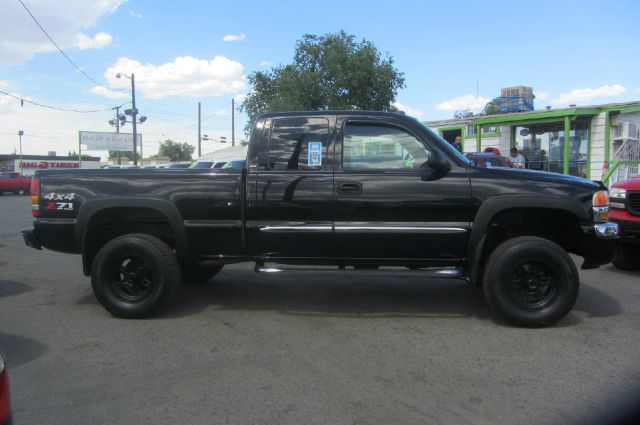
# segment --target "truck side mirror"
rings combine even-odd
[[[451,166],[445,155],[440,151],[436,149],[432,149],[428,160],[421,166],[422,174],[421,180],[426,181],[436,180],[445,176],[451,170]]]

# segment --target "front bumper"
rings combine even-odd
[[[614,258],[617,245],[620,239],[619,231],[619,227],[616,223],[606,222],[604,223],[599,223],[584,227],[585,234],[583,250],[584,254],[584,261],[581,267],[583,269],[592,269],[610,263]]]

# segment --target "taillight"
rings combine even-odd
[[[4,359],[1,352],[0,354],[0,423],[5,423],[8,419],[11,413],[10,404],[9,384],[8,379],[8,375],[4,367]]]
[[[30,189],[31,205],[31,209],[33,217],[39,217],[40,215],[39,205],[40,199],[40,192],[39,177],[33,177],[31,181]]]

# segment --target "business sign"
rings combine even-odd
[[[121,151],[133,151],[133,135],[129,133],[96,132],[95,132],[80,131],[80,145],[84,145],[83,150]],[[137,134],[137,142],[140,143],[142,139],[141,134]]]

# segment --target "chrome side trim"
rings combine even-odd
[[[183,222],[185,227],[208,228],[233,228],[242,226],[242,220],[184,220]]]
[[[282,233],[299,232],[320,233],[329,232],[329,234],[333,230],[331,226],[306,226],[268,226],[260,228],[260,232],[273,233]]]
[[[397,226],[335,226],[336,233],[401,233],[399,234],[408,233],[444,234],[455,234],[468,232],[468,229],[457,227],[429,227]]]

